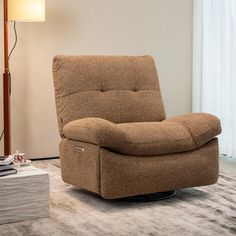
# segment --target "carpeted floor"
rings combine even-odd
[[[158,202],[140,203],[130,203],[115,201],[106,201],[94,195],[66,184],[61,181],[60,176],[60,170],[58,160],[51,161],[34,162],[35,166],[46,169],[50,173],[51,196],[50,217],[46,219],[35,220],[4,225],[0,225],[0,236],[12,236],[17,235],[28,236],[33,235],[58,236],[62,235],[101,236],[111,235],[120,236],[159,235],[191,236],[192,235],[201,236],[206,235],[213,236],[222,235],[220,236],[236,235],[236,177],[221,174],[217,185],[195,188],[178,191],[176,197],[172,199]]]

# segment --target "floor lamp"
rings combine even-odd
[[[11,154],[11,114],[10,107],[11,85],[11,78],[9,66],[9,61],[8,38],[8,25],[9,21],[20,22],[40,22],[45,21],[45,0],[3,0],[4,8],[4,62],[3,85],[3,113],[4,129],[2,134],[4,134],[4,155],[8,155]]]

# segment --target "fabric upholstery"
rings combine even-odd
[[[175,154],[162,155],[145,157],[121,155],[103,148],[99,148],[99,146],[91,144],[65,139],[62,140],[60,145],[62,178],[65,182],[88,190],[96,193],[107,199],[111,199],[142,194],[180,189],[189,187],[213,184],[217,181],[219,168],[218,157],[218,140],[214,139],[200,148],[192,151]],[[81,153],[76,151],[76,147],[84,147],[84,152]]]
[[[217,135],[221,133],[221,124],[219,119],[215,116],[210,114],[204,113],[194,113],[192,114],[188,114],[175,117],[166,119],[165,122],[173,122],[178,124],[182,124],[189,131],[196,146],[198,147],[204,144]]]
[[[166,154],[189,151],[197,148],[208,142],[221,132],[221,128],[219,119],[212,115],[204,113],[195,113],[167,119],[162,122],[123,123],[121,124],[116,124],[100,118],[88,118],[76,120],[69,123],[64,127],[63,132],[66,138],[79,141],[95,144],[99,146],[107,148],[119,153],[130,155],[148,156]]]
[[[100,167],[99,158],[99,150],[100,150],[99,146],[86,143],[83,143],[65,139],[63,139],[60,144],[59,148],[60,154],[60,159],[61,167],[62,179],[66,182],[71,184],[88,190],[100,194],[100,179],[99,174],[100,176],[99,165]],[[85,150],[84,152],[79,151],[81,148]]]
[[[189,114],[166,119],[164,108],[160,91],[159,83],[154,61],[151,56],[56,56],[53,62],[53,74],[59,130],[62,138],[60,145],[60,155],[62,179],[67,183],[80,187],[98,194],[104,198],[109,199],[173,190],[190,187],[213,184],[217,181],[219,169],[219,160],[218,140],[214,137],[221,132],[220,122],[217,117],[204,113]]]
[[[159,121],[165,119],[165,113],[159,86],[159,83],[154,61],[151,56],[56,56],[53,62],[53,72],[56,101],[60,133],[63,137],[63,128],[68,122],[82,118],[91,117],[96,117],[105,119],[115,123]]]
[[[105,149],[101,149],[100,153],[101,185],[101,195],[105,198],[115,198],[138,195],[142,193],[147,193],[161,192],[197,186],[208,185],[213,184],[217,182],[219,169],[218,141],[215,139],[209,143],[198,149],[192,151],[177,154],[161,155],[150,157],[133,157],[121,155],[109,151]]]

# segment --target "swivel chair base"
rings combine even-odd
[[[134,196],[122,198],[121,199],[117,199],[118,201],[127,202],[146,202],[157,201],[169,199],[175,196],[176,195],[176,191],[174,190],[172,191],[160,192],[148,194]]]

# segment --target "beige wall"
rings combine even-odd
[[[25,152],[30,156],[53,156],[58,155],[58,143],[60,139],[58,135],[55,110],[51,66],[53,56],[57,54],[149,54],[155,56],[161,83],[162,91],[168,116],[192,111],[191,110],[192,31],[192,0],[89,0],[46,0],[46,10],[47,18],[45,23],[18,23],[19,41],[11,61],[13,84],[12,111],[12,132],[13,150],[19,149]]]

